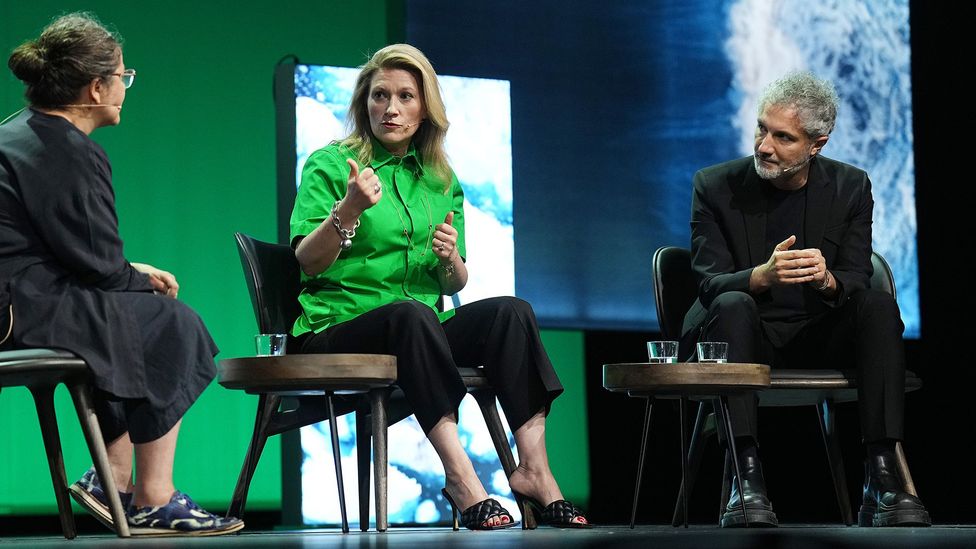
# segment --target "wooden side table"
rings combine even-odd
[[[323,395],[327,397],[333,452],[335,460],[343,533],[349,532],[346,510],[337,431],[332,394],[367,393],[371,409],[375,489],[376,527],[379,532],[387,530],[387,469],[388,465],[387,442],[387,401],[390,387],[397,379],[396,357],[391,355],[363,354],[293,354],[291,355],[251,357],[220,360],[219,366],[219,383],[226,388],[240,390],[259,395],[261,400],[251,441],[228,514],[238,516],[242,513],[251,479],[267,437],[292,428],[275,425],[278,405],[282,396]],[[368,501],[360,506],[361,511],[368,508]],[[368,517],[360,521],[368,526]]]
[[[634,527],[640,488],[646,457],[647,444],[651,422],[653,402],[656,398],[679,399],[682,476],[682,486],[686,486],[688,463],[685,408],[688,400],[717,399],[720,403],[721,426],[730,446],[738,490],[742,494],[741,476],[734,439],[732,435],[728,403],[728,395],[754,392],[770,387],[770,374],[768,365],[745,363],[681,363],[661,364],[639,363],[604,364],[603,385],[610,392],[622,392],[632,397],[646,398],[646,407],[630,526]],[[680,496],[684,515],[684,526],[687,527],[687,495],[683,491]],[[745,505],[742,505],[743,518],[748,527]]]

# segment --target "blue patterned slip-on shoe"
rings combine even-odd
[[[243,521],[233,517],[223,518],[208,512],[198,506],[186,495],[176,490],[167,505],[156,507],[129,507],[127,514],[131,534],[141,536],[210,536],[226,534],[238,531],[244,527]]]
[[[114,530],[113,520],[108,505],[108,501],[94,467],[90,467],[81,478],[69,487],[69,492],[76,502],[107,527]],[[124,510],[129,507],[132,497],[132,493],[118,492]]]

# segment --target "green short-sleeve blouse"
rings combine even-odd
[[[455,175],[445,193],[444,182],[434,176],[433,171],[425,168],[419,154],[412,146],[403,157],[393,156],[374,140],[374,157],[370,164],[381,182],[383,196],[378,203],[364,212],[351,248],[341,251],[335,262],[321,274],[309,277],[302,273],[302,290],[298,299],[304,311],[295,322],[292,333],[296,336],[309,332],[318,332],[381,306],[399,301],[416,300],[436,309],[441,292],[437,277],[438,260],[431,248],[434,226],[443,222],[449,210],[454,212],[453,226],[459,231],[457,247],[462,259],[466,256],[462,189]],[[301,180],[290,222],[290,241],[306,236],[329,218],[333,204],[345,195],[350,168],[345,160],[357,158],[354,151],[337,143],[333,143],[311,154],[304,166]],[[454,315],[452,310],[438,313],[442,322]]]

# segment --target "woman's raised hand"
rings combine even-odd
[[[361,172],[355,160],[347,159],[351,171],[347,183],[347,192],[344,201],[348,207],[352,208],[357,216],[369,208],[378,203],[382,196],[382,187],[378,177],[371,168],[367,168]]]
[[[434,252],[440,259],[443,264],[452,261],[457,252],[456,248],[458,235],[458,231],[452,225],[455,212],[451,211],[446,214],[444,223],[436,225],[431,245]]]

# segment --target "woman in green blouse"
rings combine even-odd
[[[313,153],[306,162],[291,222],[291,242],[303,271],[303,290],[299,298],[303,311],[292,330],[301,353],[380,353],[398,356],[398,382],[444,466],[447,480],[444,495],[469,529],[493,529],[514,526],[513,517],[495,500],[489,498],[458,438],[456,409],[467,391],[456,368],[483,365],[514,432],[520,463],[508,482],[525,509],[541,510],[542,522],[555,526],[589,527],[586,517],[562,495],[549,467],[545,444],[545,419],[553,399],[563,390],[540,340],[536,320],[530,304],[510,296],[488,299],[438,313],[439,296],[455,294],[466,285],[463,193],[443,151],[448,122],[434,69],[422,52],[409,45],[397,44],[381,49],[361,68],[349,110],[351,134]]]

